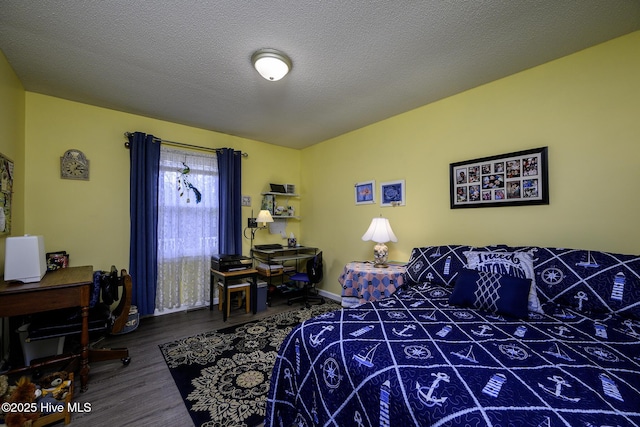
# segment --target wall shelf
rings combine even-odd
[[[291,193],[270,192],[263,192],[262,195],[270,195],[288,197],[299,197],[299,194]]]
[[[298,199],[299,195],[294,193],[270,192],[262,192],[261,195],[264,196],[272,196],[273,200],[273,209],[268,209],[271,211],[274,221],[278,220],[282,220],[293,219],[299,220],[300,216],[283,214],[284,215],[278,215],[274,213],[275,207],[277,205],[276,200],[279,198],[286,198],[286,201],[284,202],[284,207],[288,206],[288,199],[293,197]],[[281,203],[278,205],[282,206],[283,204]]]

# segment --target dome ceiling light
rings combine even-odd
[[[254,68],[258,71],[261,76],[270,81],[277,81],[283,78],[290,70],[292,66],[290,58],[284,53],[274,49],[260,49],[253,54],[251,58]]]

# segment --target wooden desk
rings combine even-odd
[[[263,249],[253,248],[251,251],[251,256],[258,264],[258,274],[266,278],[269,285],[273,285],[272,278],[275,276],[281,276],[281,282],[284,283],[284,274],[292,274],[300,270],[301,262],[314,257],[318,252],[318,248],[301,246],[288,247],[284,247],[275,249]],[[261,268],[260,264],[266,264],[267,266],[278,265],[283,266],[276,270],[266,270]]]
[[[89,371],[89,359],[88,344],[89,340],[88,325],[88,317],[91,288],[93,281],[93,266],[88,266],[65,268],[46,273],[41,281],[32,283],[6,282],[3,279],[0,283],[0,317],[7,317],[30,314],[63,308],[76,307],[81,307],[82,321],[81,346],[81,390],[85,391],[87,387]]]
[[[228,306],[230,303],[226,298],[228,286],[227,280],[246,278],[251,278],[251,293],[254,294],[257,290],[257,279],[258,271],[254,268],[235,271],[223,272],[210,268],[210,310],[213,310],[214,291],[217,280],[221,281],[224,289],[223,295],[219,295],[219,298],[224,298],[223,313],[223,321],[226,321],[227,317]],[[256,314],[257,308],[257,303],[253,309],[253,314]]]
[[[317,254],[319,248],[302,246],[286,247],[275,249],[261,249],[253,248],[251,251],[252,258],[267,265],[278,264],[284,265],[287,262],[292,261],[296,262],[312,258]]]

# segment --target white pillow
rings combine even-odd
[[[528,310],[534,312],[544,314],[539,300],[537,294],[533,262],[533,256],[531,252],[470,251],[466,251],[464,254],[467,260],[467,268],[475,270],[502,274],[522,278],[531,279],[531,285],[528,298]]]

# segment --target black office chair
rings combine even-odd
[[[106,334],[116,334],[122,332],[128,320],[131,305],[132,289],[132,278],[123,268],[119,277],[115,266],[112,266],[111,271],[107,272],[98,271],[94,273],[94,281],[91,292],[89,313],[88,318],[90,335],[94,337],[98,334],[99,338],[89,345],[89,363],[107,360],[120,359],[125,366],[131,362],[127,348],[95,348],[96,344],[102,340]],[[82,321],[81,310],[77,308],[50,311],[37,314],[32,317],[28,330],[28,340],[32,341],[65,336],[75,336],[80,337],[82,330]],[[111,310],[110,305],[119,299],[120,300],[115,309]],[[123,288],[121,296],[119,290],[121,286]]]
[[[307,309],[311,307],[310,301],[316,301],[320,304],[324,304],[324,298],[318,295],[316,290],[313,294],[311,291],[315,290],[315,285],[321,281],[323,277],[323,273],[322,252],[318,252],[315,256],[307,261],[306,266],[306,272],[298,272],[291,276],[290,280],[301,283],[303,283],[302,294],[303,295],[290,298],[286,304],[290,305],[295,301],[300,301],[304,303]]]

